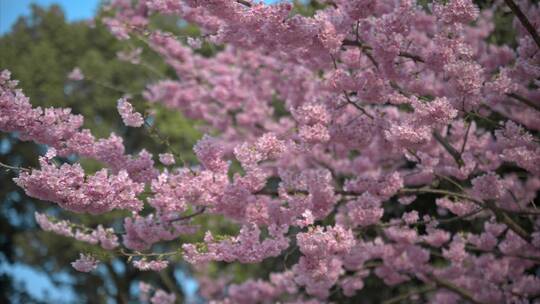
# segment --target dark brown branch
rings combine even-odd
[[[507,225],[510,229],[524,240],[529,243],[531,243],[532,237],[518,224],[503,210],[497,207],[494,202],[490,200],[485,200],[485,204],[495,215],[497,220]]]
[[[527,242],[531,244],[531,236],[518,224],[509,216],[505,210],[501,209],[491,201],[481,201],[465,194],[450,191],[442,189],[420,188],[401,188],[398,193],[402,194],[417,193],[429,193],[453,196],[459,198],[469,200],[481,208],[465,215],[451,219],[447,219],[448,221],[452,221],[471,216],[480,212],[485,208],[487,208],[494,213],[498,221],[505,224],[511,230]],[[252,194],[258,195],[272,195],[277,196],[278,192],[266,189],[263,189]],[[352,196],[360,196],[362,193],[352,191],[336,190],[336,194]],[[293,195],[302,194],[309,195],[309,192],[304,190],[289,190],[288,194]]]
[[[472,303],[477,304],[484,304],[481,302],[476,300],[473,296],[469,291],[458,286],[446,280],[438,278],[439,277],[434,276],[430,276],[430,277],[437,285],[453,292],[459,295],[464,299]]]
[[[341,190],[336,190],[335,193],[340,195],[351,196],[359,196],[363,194],[362,192],[349,191]],[[276,191],[267,189],[263,189],[252,194],[257,195],[269,195],[276,196],[280,194]],[[309,195],[309,192],[304,190],[293,190],[295,189],[287,191],[287,194],[292,195],[298,195],[300,194],[305,195]]]
[[[466,132],[462,144],[460,151],[460,153],[461,155],[464,151],[467,143],[470,130],[472,123],[473,122],[469,122],[467,126]]]
[[[9,170],[16,171],[24,171],[28,172],[32,170],[25,168],[21,167],[17,167],[5,164],[1,162],[0,163],[0,167],[3,167]]]
[[[198,210],[197,211],[193,213],[188,215],[182,216],[178,218],[167,221],[169,222],[174,222],[178,221],[187,220],[197,216],[204,213],[206,209],[206,206],[204,206]]]
[[[250,7],[252,6],[252,3],[248,1],[244,0],[236,0],[236,2],[245,6]]]
[[[471,212],[462,215],[444,219],[435,219],[438,223],[439,224],[445,224],[464,219],[468,217],[473,216],[485,210],[486,209],[481,207]],[[435,220],[422,220],[416,222],[412,224],[407,224],[407,223],[403,221],[396,223],[379,224],[378,226],[383,227],[383,228],[388,227],[404,225],[408,225],[416,227],[416,226],[429,224],[430,223],[434,221]]]
[[[518,254],[506,254],[500,251],[499,249],[495,248],[491,250],[486,250],[469,245],[466,245],[466,249],[474,252],[483,253],[487,253],[494,254],[498,257],[510,257],[528,260],[533,261],[537,263],[540,263],[540,257],[533,256],[529,256]]]
[[[429,193],[449,195],[468,200],[474,203],[480,207],[486,207],[494,213],[498,221],[505,224],[510,229],[524,240],[529,243],[531,243],[531,236],[518,224],[503,210],[496,206],[494,202],[488,200],[484,201],[478,200],[465,194],[457,193],[445,190],[438,189],[422,188],[403,188],[398,192],[405,193]]]
[[[174,303],[180,303],[184,297],[182,290],[179,287],[177,283],[173,273],[172,274],[170,270],[168,271],[160,271],[159,274],[161,280],[170,292],[174,293],[176,296],[176,302]]]
[[[422,287],[418,288],[411,289],[411,290],[403,294],[397,296],[388,300],[384,301],[383,304],[387,304],[402,303],[402,301],[404,301],[408,299],[413,295],[426,293],[432,291],[436,289],[436,285],[427,285]]]
[[[173,148],[171,143],[170,142],[168,137],[161,134],[155,125],[150,124],[146,116],[144,118],[144,122],[145,128],[148,132],[151,137],[156,140],[160,143],[164,145],[173,155],[183,163],[184,167],[188,168],[191,174],[195,175],[195,173],[191,167],[183,158],[180,153]]]
[[[532,101],[520,95],[513,93],[508,93],[506,95],[530,107],[531,107],[537,111],[539,111],[540,113],[540,105],[536,104]]]
[[[369,46],[362,44],[361,42],[347,39],[346,39],[342,41],[342,46],[356,46],[367,50],[371,50],[372,48]]]
[[[521,10],[517,4],[512,0],[505,0],[506,4],[509,6],[512,11],[518,18],[521,23],[524,27],[529,33],[532,37],[538,47],[540,48],[540,37],[534,26],[532,25],[526,16]]]
[[[372,47],[364,44],[358,41],[350,40],[346,39],[342,41],[342,46],[356,46],[360,48],[363,52],[372,50]],[[424,63],[425,61],[423,58],[417,55],[407,52],[399,52],[398,56],[411,59],[416,62],[420,62]]]
[[[344,94],[347,101],[347,103],[352,105],[363,113],[363,114],[372,119],[374,119],[374,117],[370,114],[362,107],[354,102],[350,99],[347,92],[345,91],[343,91]]]
[[[528,215],[539,216],[540,214],[540,210],[538,209],[530,208],[526,208],[518,210],[510,210],[502,208],[500,208],[500,210],[507,213],[514,214],[522,216],[530,216]]]
[[[462,160],[461,155],[446,139],[441,136],[441,134],[434,130],[433,135],[434,137],[446,150],[454,159],[458,165],[460,167],[464,165],[464,161]]]
[[[109,262],[104,263],[111,277],[112,278],[116,288],[116,293],[115,297],[116,303],[124,304],[124,303],[128,304],[128,300],[127,296],[129,292],[128,292],[127,288],[126,281],[120,278],[112,266],[113,265]]]
[[[373,119],[373,116],[368,113],[367,112],[364,108],[357,104],[352,101],[349,96],[346,90],[343,90],[343,93],[346,99],[347,103],[352,105],[359,110],[365,115],[372,119]],[[332,59],[333,65],[336,70],[338,69],[337,62],[334,56],[330,55],[330,56]]]
[[[342,42],[342,46],[355,46],[359,47],[363,54],[366,55],[375,67],[377,70],[379,67],[378,63],[375,59],[370,52],[373,49],[369,46],[368,46],[357,40],[355,41],[346,39]]]
[[[400,52],[399,55],[401,57],[407,58],[411,59],[416,62],[420,62],[424,63],[425,62],[423,58],[417,55],[409,53],[410,52]]]

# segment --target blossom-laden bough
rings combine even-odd
[[[270,257],[283,257],[285,270],[278,269],[269,277],[231,285],[226,278],[211,279],[200,274],[201,295],[220,303],[325,303],[336,291],[349,298],[363,291],[365,278],[374,277],[391,287],[415,283],[417,287],[388,301],[392,304],[416,295],[435,303],[532,303],[540,298],[540,280],[535,272],[540,265],[540,211],[534,204],[540,185],[540,38],[540,9],[537,4],[509,0],[479,9],[471,0],[452,0],[423,7],[411,0],[347,0],[323,1],[312,17],[297,14],[290,3],[268,5],[247,0],[113,0],[108,9],[112,12],[103,21],[118,39],[140,39],[161,56],[179,77],[151,82],[142,96],[151,104],[156,102],[203,122],[216,135],[203,137],[194,148],[200,166],[176,163],[181,158],[172,150],[158,158],[169,169],[157,170],[151,154],[144,150],[135,156],[126,154],[121,138],[113,134],[107,139],[96,139],[89,130],[81,129],[84,119],[66,109],[34,109],[6,70],[0,76],[0,131],[17,133],[20,139],[49,145],[50,153],[40,159],[40,168],[20,169],[16,182],[29,196],[52,202],[71,212],[99,214],[122,208],[133,213],[124,219],[124,232],[100,226],[95,229],[35,214],[39,225],[45,230],[80,240],[128,257],[138,269],[158,271],[169,265],[168,256],[180,255],[191,264],[220,262],[258,263]],[[152,245],[206,228],[190,224],[200,214],[219,215],[242,226],[238,235],[225,237],[207,232],[200,243],[186,244],[170,252],[154,252]],[[151,14],[174,15],[200,27],[203,35],[199,38],[175,36],[149,27]],[[494,15],[508,8],[514,13],[515,46],[489,43],[495,28]],[[125,96],[117,104],[122,121],[130,127],[151,127]],[[72,155],[99,160],[106,168],[87,176],[79,164],[57,164],[54,157]],[[78,271],[90,271],[99,266],[95,257],[83,255],[73,265]],[[212,57],[205,57],[196,52],[205,43],[226,46]],[[172,303],[175,297],[157,289],[151,302]],[[138,54],[120,54],[134,64],[141,64]],[[75,69],[69,77],[84,82],[82,71]],[[152,288],[143,284],[142,295],[148,299]],[[233,161],[241,165],[240,173],[231,174]],[[454,223],[470,224],[468,230],[457,230]],[[299,252],[296,261],[287,260],[291,252]],[[153,213],[140,213],[146,202]],[[284,103],[278,112],[275,100]]]

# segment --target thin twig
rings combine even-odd
[[[466,146],[468,139],[469,134],[472,123],[473,122],[469,121],[467,127],[463,142],[460,151],[460,155],[462,155]]]
[[[149,71],[162,78],[166,78],[166,75],[151,65],[141,60],[140,65],[141,66],[145,68]]]
[[[97,80],[89,76],[88,76],[84,79],[91,82],[108,89],[127,95],[134,96],[140,94],[138,93],[134,94],[129,92],[128,90],[114,86],[114,85]]]
[[[352,105],[363,113],[363,114],[372,119],[374,118],[371,114],[367,113],[367,111],[362,107],[354,102],[350,99],[346,90],[343,90],[343,93],[346,99],[347,103]],[[337,62],[333,55],[330,54],[330,56],[332,60],[335,71],[336,70],[338,69]]]
[[[146,117],[144,119],[145,128],[152,137],[153,137],[166,146],[169,151],[182,162],[185,167],[191,172],[189,173],[196,174],[183,158],[180,153],[175,150],[172,146],[168,138],[162,135],[157,128],[149,123]]]
[[[422,162],[421,158],[418,156],[416,152],[411,149],[407,148],[407,150],[410,154],[414,156],[419,164],[423,163]]]
[[[415,62],[420,62],[424,63],[425,62],[424,59],[417,55],[407,52],[400,52],[399,55],[401,57],[412,59]]]
[[[1,162],[0,161],[0,166],[5,168],[9,170],[18,171],[23,171],[28,172],[31,170],[26,168],[21,167],[17,167],[5,164]]]
[[[468,200],[472,202],[481,207],[486,207],[492,211],[495,215],[498,221],[504,223],[510,229],[528,243],[531,243],[531,236],[505,212],[505,210],[499,208],[494,202],[489,200],[483,201],[479,200],[467,195],[463,194],[440,189],[422,188],[404,188],[399,190],[399,192],[404,193],[429,193],[449,195]]]
[[[176,255],[181,253],[182,252],[178,250],[169,252],[161,253],[142,253],[137,251],[135,252],[131,252],[131,253],[124,250],[124,248],[122,248],[117,252],[120,253],[122,255],[130,257],[144,257],[157,256],[157,257],[161,256],[165,256]]]
[[[480,208],[471,212],[458,216],[446,219],[444,219],[436,220],[440,223],[446,224],[447,223],[453,222],[458,220],[467,218],[468,217],[473,216],[485,210],[485,208]]]
[[[436,173],[434,173],[434,175],[449,182],[455,186],[462,191],[464,191],[463,187],[455,181],[449,177],[442,175],[440,175]]]
[[[483,204],[482,201],[476,199],[472,197],[465,194],[450,191],[442,189],[422,188],[403,188],[398,191],[401,193],[426,193],[441,194],[455,197],[468,200],[477,204]]]
[[[435,276],[430,276],[431,279],[439,286],[449,290],[455,293],[456,293],[466,300],[472,303],[477,304],[484,304],[481,302],[476,300],[472,294],[467,290],[455,285],[449,281],[439,278]]]
[[[244,0],[236,0],[236,2],[243,5],[247,7],[251,7],[252,6],[251,2]]]
[[[346,91],[344,90],[343,92],[347,101],[347,103],[352,105],[363,113],[363,114],[372,119],[374,119],[374,117],[370,114],[362,107],[351,100],[348,95]]]
[[[367,55],[366,51],[371,51],[373,48],[359,41],[356,41],[346,39],[342,41],[342,46],[356,46],[360,48],[362,52],[363,52]],[[403,52],[399,52],[398,56],[411,59],[416,62],[420,62],[424,63],[425,61],[421,56],[417,55],[407,52],[401,51]]]
[[[468,250],[477,252],[482,253],[487,253],[494,254],[498,257],[509,257],[523,259],[534,261],[538,263],[540,263],[540,257],[532,256],[528,256],[517,254],[506,254],[500,251],[499,249],[495,248],[491,250],[484,250],[470,245],[466,245],[466,249]]]
[[[383,304],[387,304],[402,303],[402,301],[409,299],[410,297],[414,295],[426,293],[431,291],[436,290],[436,285],[428,285],[421,287],[412,289],[405,293],[385,301],[381,303]]]
[[[418,221],[414,223],[410,224],[405,223],[407,222],[401,221],[396,223],[392,223],[378,224],[377,226],[384,228],[403,225],[417,226],[422,225],[428,224],[434,221],[436,221],[440,224],[445,224],[453,222],[459,220],[464,219],[468,217],[473,216],[485,210],[486,209],[482,207],[473,211],[459,216],[455,216],[450,218],[444,219],[431,219],[426,221],[424,220]]]
[[[537,216],[540,215],[540,210],[533,208],[527,208],[519,210],[510,210],[502,208],[499,208],[501,211],[513,214],[524,216],[533,215]]]
[[[199,215],[204,213],[206,209],[206,206],[204,206],[198,210],[197,211],[193,213],[188,215],[182,216],[178,218],[170,220],[168,220],[169,223],[178,221],[187,220],[195,217]]]

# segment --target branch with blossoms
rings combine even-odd
[[[505,9],[499,2],[481,11],[471,0],[451,0],[424,8],[411,1],[331,1],[320,6],[313,16],[298,15],[290,3],[267,5],[250,1],[202,1],[143,0],[127,4],[123,1],[111,1],[111,15],[102,20],[118,39],[139,39],[163,58],[179,78],[151,82],[141,94],[148,104],[157,103],[204,123],[205,136],[193,147],[199,165],[175,164],[175,159],[183,160],[172,145],[126,97],[116,102],[119,117],[127,127],[146,127],[150,136],[173,152],[157,156],[165,168],[156,168],[153,155],[144,150],[134,155],[127,154],[120,137],[113,134],[107,139],[97,139],[82,127],[83,118],[65,109],[35,109],[5,71],[0,78],[0,131],[17,133],[21,139],[49,145],[51,151],[40,159],[40,167],[19,171],[15,181],[29,196],[54,203],[72,213],[103,214],[117,209],[131,211],[123,220],[123,232],[102,227],[90,228],[36,214],[36,219],[44,230],[92,244],[128,259],[139,270],[161,271],[178,257],[195,266],[218,262],[254,264],[276,260],[274,272],[237,284],[198,273],[202,295],[209,300],[237,303],[356,301],[375,288],[365,282],[377,282],[376,291],[387,290],[383,298],[391,304],[415,296],[434,303],[481,303],[526,302],[540,295],[540,279],[532,273],[540,264],[540,214],[534,202],[540,189],[540,146],[537,136],[540,124],[538,83],[540,56],[536,39],[540,12],[537,4],[505,1],[516,15],[516,40],[507,45],[492,45],[486,37],[494,33],[493,14]],[[203,38],[179,37],[148,26],[151,14],[171,14],[202,28]],[[73,154],[101,162],[104,169],[88,176],[79,164],[57,164],[53,158]],[[197,225],[199,217],[223,219],[239,228],[237,235],[225,235]],[[83,254],[72,266],[83,272],[99,267],[98,258]],[[200,55],[201,41],[225,46],[210,57]],[[178,244],[177,239],[200,231],[205,234],[199,242]],[[160,292],[161,300],[168,304],[175,300]],[[132,54],[123,54],[123,58],[138,65]]]

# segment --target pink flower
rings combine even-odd
[[[473,186],[472,191],[474,195],[481,199],[499,199],[504,192],[504,185],[500,179],[498,175],[493,172],[486,173],[487,174],[477,177],[472,180],[472,184]]]
[[[29,196],[58,203],[63,209],[81,213],[86,212],[94,214],[98,214],[110,211],[114,209],[126,209],[134,211],[142,209],[142,202],[136,196],[144,190],[143,184],[133,182],[129,177],[126,171],[120,171],[117,175],[109,174],[105,168],[92,175],[86,176],[80,164],[70,165],[66,163],[59,167],[44,158],[40,158],[41,169],[35,169],[30,172],[23,172],[14,180]]]
[[[138,269],[144,271],[150,270],[158,272],[164,269],[168,266],[169,262],[165,260],[157,260],[147,261],[147,260],[143,258],[144,259],[133,261],[133,266]]]
[[[197,142],[193,149],[199,160],[204,167],[209,170],[217,172],[225,172],[228,167],[227,163],[222,159],[224,152],[220,143],[216,139],[211,137],[205,134],[202,139]]]
[[[141,60],[140,55],[141,57],[142,52],[142,48],[136,48],[130,51],[119,51],[117,54],[118,59],[124,61],[129,62],[133,64],[140,64]]]
[[[202,46],[202,40],[199,38],[188,37],[187,40],[188,45],[192,48],[195,49],[200,49]]]
[[[159,159],[161,163],[168,166],[169,165],[171,165],[175,164],[175,160],[173,154],[169,153],[165,153],[163,154],[159,154]]]
[[[67,76],[69,80],[78,81],[80,81],[84,79],[84,75],[79,67],[75,67]]]
[[[367,294],[387,286],[397,290],[435,285],[455,286],[411,296],[410,301],[453,303],[466,301],[486,303],[525,303],[539,292],[538,279],[533,274],[539,263],[540,221],[534,210],[540,186],[540,119],[537,108],[540,97],[540,55],[538,47],[518,17],[507,24],[516,38],[506,46],[494,21],[501,10],[499,1],[477,7],[473,0],[448,0],[421,7],[413,0],[322,0],[313,14],[303,14],[288,1],[272,5],[258,1],[208,0],[111,0],[103,22],[118,39],[140,36],[168,67],[167,79],[154,79],[141,94],[148,101],[179,112],[206,134],[193,149],[199,165],[177,164],[170,153],[158,155],[163,166],[154,167],[153,155],[145,150],[131,156],[120,135],[98,138],[84,128],[84,118],[68,109],[33,107],[6,70],[0,73],[0,130],[24,140],[46,145],[50,149],[35,168],[17,170],[16,183],[32,198],[49,201],[66,211],[101,215],[121,208],[124,227],[122,235],[101,225],[86,227],[77,223],[36,214],[36,221],[42,229],[117,253],[120,245],[142,256],[131,264],[138,270],[160,271],[170,263],[156,253],[175,249],[184,235],[203,229],[204,237],[182,243],[182,256],[195,266],[204,301],[226,303],[281,302],[311,304],[352,297],[364,288]],[[209,262],[274,265],[276,260],[284,272],[232,284],[233,278],[204,267]],[[200,38],[178,36],[158,30],[151,20],[155,14],[166,14],[200,29]],[[123,97],[116,106],[126,126],[142,126],[145,118]],[[175,295],[141,284],[141,301],[172,304]],[[540,9],[533,0],[517,3],[532,25],[540,25]],[[97,259],[83,254],[73,267],[86,272],[97,268]],[[78,159],[96,160],[104,167],[87,175]],[[120,59],[139,64],[141,49],[117,54]],[[203,40],[220,45],[209,52],[197,51]],[[220,230],[222,221],[237,225],[239,232]],[[496,205],[497,211],[482,208],[480,201]],[[74,69],[72,79],[84,79]],[[432,282],[436,277],[449,283]]]
[[[160,289],[158,289],[149,301],[153,304],[174,304],[176,300],[176,296],[172,293],[167,293],[164,291]]]
[[[475,20],[479,16],[479,11],[475,4],[470,0],[450,0],[444,5],[436,4],[433,8],[434,14],[444,22],[449,24],[457,22],[463,23],[467,23]]]
[[[83,272],[89,272],[96,269],[98,265],[99,262],[93,257],[89,255],[85,255],[81,253],[80,258],[75,261],[71,263],[72,267],[78,271]]]
[[[135,127],[140,127],[144,124],[144,120],[141,114],[135,111],[132,105],[128,102],[127,98],[119,98],[117,105],[118,112],[121,116],[123,121],[126,126]]]

